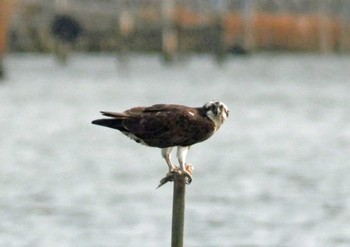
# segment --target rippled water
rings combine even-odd
[[[168,169],[158,150],[141,146],[112,130],[91,125],[90,121],[99,117],[99,110],[121,111],[133,106],[160,103],[176,103],[198,106],[211,99],[221,100],[230,107],[230,117],[217,134],[207,141],[192,147],[187,160],[195,165],[194,181],[187,189],[186,200],[185,246],[227,246],[248,247],[267,246],[272,247],[291,246],[350,246],[350,56],[340,56],[259,54],[244,58],[230,58],[220,66],[209,56],[193,57],[169,67],[163,66],[157,56],[132,56],[124,66],[112,55],[74,55],[65,67],[59,66],[51,56],[14,54],[8,57],[6,63],[8,79],[0,85],[0,159],[0,246],[52,247],[107,246],[170,246],[172,187],[170,183],[156,191],[155,186]]]

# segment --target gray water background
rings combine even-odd
[[[191,147],[187,160],[195,166],[194,181],[187,189],[186,200],[185,246],[290,247],[319,247],[350,246],[350,56],[324,55],[258,54],[242,58],[232,57],[219,66],[211,56],[194,56],[172,66],[164,66],[157,55],[132,55],[124,66],[111,54],[78,54],[71,57],[66,66],[60,66],[51,55],[13,54],[6,59],[7,78],[0,86],[0,246],[51,247],[170,246],[172,185],[168,184],[158,190],[154,189],[168,169],[158,149],[139,145],[114,130],[91,125],[90,121],[99,117],[99,110],[121,111],[134,106],[161,103],[176,103],[197,106],[216,98],[230,106],[230,118],[210,140]]]

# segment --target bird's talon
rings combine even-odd
[[[183,172],[185,176],[185,182],[188,186],[192,181],[192,176],[189,172],[185,171],[183,171]]]
[[[176,176],[180,176],[184,175],[185,177],[185,182],[188,186],[192,181],[192,175],[193,169],[192,165],[188,164],[187,163],[184,170],[183,170],[179,167],[175,167],[174,169],[170,169],[163,179],[161,179],[160,183],[157,188],[161,187],[163,185],[168,182],[172,182],[175,180]]]
[[[186,177],[185,183],[188,185],[192,182],[192,177],[189,177],[187,174]]]
[[[174,180],[174,177],[177,172],[177,170],[175,169],[173,170],[168,170],[170,171],[166,174],[166,178],[167,176],[171,182],[172,181]]]
[[[186,178],[185,181],[188,186],[192,181],[192,176],[194,168],[193,167],[191,164],[187,163],[185,166],[185,170],[183,172]]]

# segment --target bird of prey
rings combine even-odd
[[[147,107],[135,107],[120,113],[115,112],[101,111],[102,115],[109,117],[92,121],[92,124],[100,125],[118,130],[138,143],[148,146],[161,148],[161,153],[169,168],[170,173],[176,171],[177,167],[171,162],[171,151],[177,146],[177,156],[181,171],[187,176],[190,181],[192,180],[191,174],[187,171],[185,162],[188,151],[191,145],[204,141],[213,135],[220,127],[227,118],[229,114],[229,109],[224,103],[217,101],[211,101],[206,103],[201,107],[190,107],[182,105],[170,104],[158,104]]]

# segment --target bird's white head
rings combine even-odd
[[[207,117],[211,119],[215,124],[215,129],[217,130],[227,118],[229,114],[229,110],[227,106],[224,103],[217,101],[212,100],[212,101],[205,103],[206,104],[202,107],[205,109]]]

